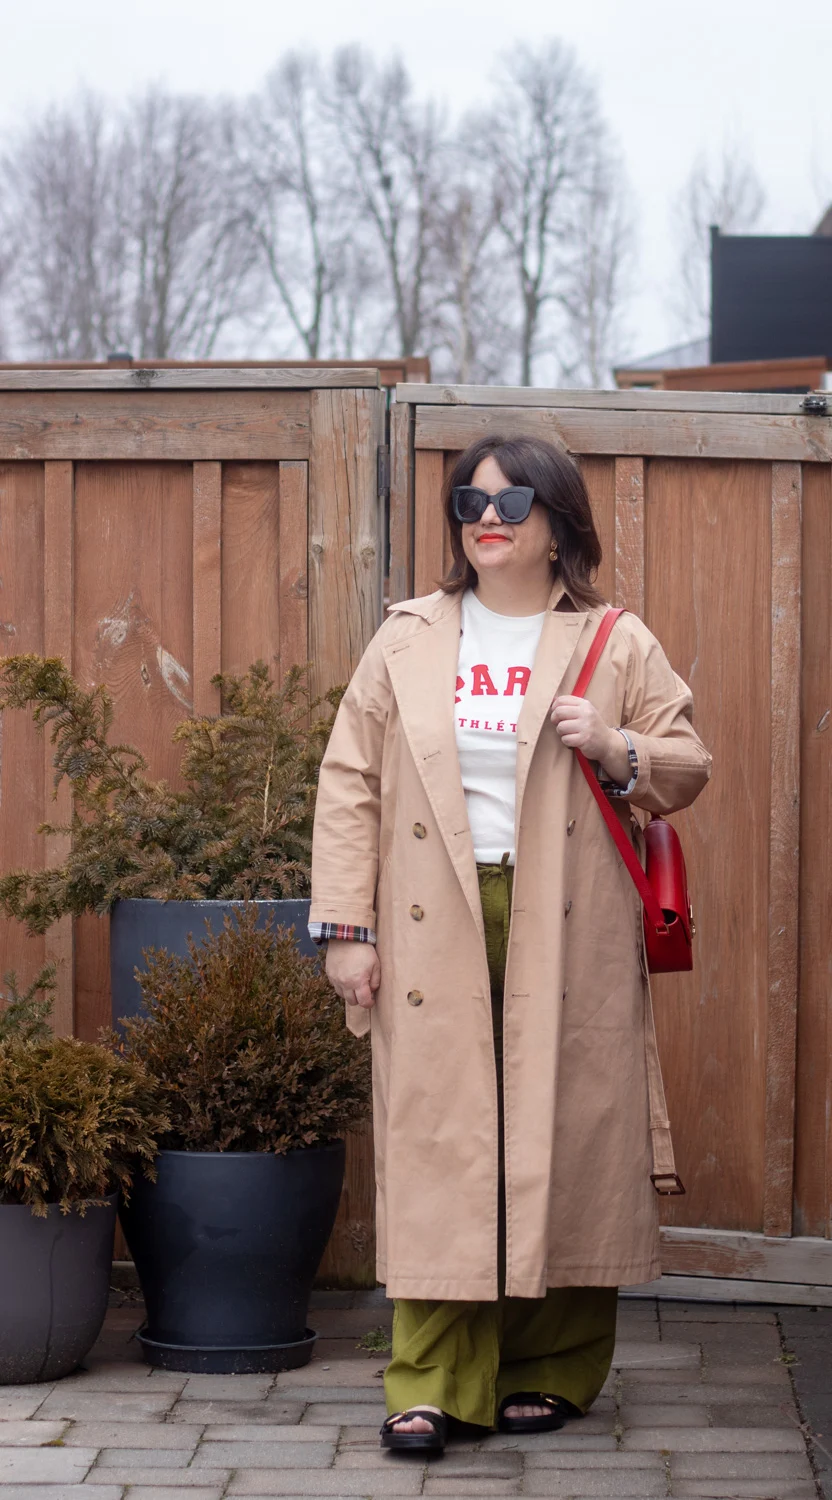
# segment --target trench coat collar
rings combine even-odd
[[[457,753],[453,707],[461,625],[461,594],[451,595],[440,592],[391,606],[390,613],[418,616],[427,627],[385,645],[384,653],[403,728],[441,834],[480,932],[483,928],[477,871]],[[530,680],[518,721],[516,818],[518,831],[523,798],[534,751],[549,710],[572,660],[589,613],[576,607],[558,579],[551,592]]]

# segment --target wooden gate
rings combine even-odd
[[[599,586],[610,600],[637,611],[661,639],[673,664],[694,690],[697,728],[714,755],[714,779],[699,801],[677,820],[689,861],[699,934],[694,976],[662,976],[655,984],[657,1021],[685,1198],[664,1200],[663,1264],[676,1290],[714,1294],[714,1284],[686,1278],[733,1278],[726,1295],[832,1302],[832,544],[832,418],[803,412],[800,397],[637,392],[596,393],[399,385],[392,419],[391,598],[434,590],[450,558],[438,499],[445,468],[468,443],[486,433],[534,434],[562,443],[580,459],[605,551]]]
[[[0,630],[5,654],[29,651],[62,656],[86,686],[106,681],[117,706],[114,735],[139,746],[154,773],[175,780],[178,755],[171,743],[172,728],[189,710],[216,712],[219,705],[214,673],[243,671],[259,656],[283,670],[311,659],[317,691],[347,680],[382,618],[383,510],[378,494],[378,449],[384,442],[386,398],[376,369],[270,368],[0,369]],[[93,1038],[110,1019],[108,922],[90,917],[58,924],[42,939],[28,937],[18,923],[0,923],[1,967],[31,978],[45,960],[59,962],[58,1030]],[[0,857],[4,870],[62,857],[61,839],[46,847],[36,831],[42,820],[64,821],[69,811],[65,786],[53,803],[51,749],[24,714],[5,715],[0,780]]]

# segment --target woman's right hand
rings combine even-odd
[[[327,977],[338,995],[349,1005],[357,1005],[370,1009],[375,1003],[375,993],[380,983],[380,966],[375,946],[366,942],[343,940],[329,940],[325,965]]]

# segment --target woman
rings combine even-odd
[[[437,593],[396,605],[369,646],[343,699],[321,770],[313,848],[312,935],[327,944],[326,973],[346,1004],[349,1027],[372,1034],[379,1277],[395,1302],[384,1446],[442,1451],[450,1419],[513,1431],[551,1430],[587,1410],[605,1382],[614,1350],[617,1286],[645,1282],[659,1274],[657,1212],[651,1174],[674,1175],[655,1046],[638,897],[572,752],[578,747],[593,762],[628,834],[639,837],[630,807],[664,814],[691,804],[708,780],[711,760],[691,726],[692,697],[641,620],[627,613],[617,621],[584,699],[570,695],[606,607],[593,581],[602,554],[583,480],[568,456],[541,440],[482,438],[460,456],[445,490],[454,566]]]

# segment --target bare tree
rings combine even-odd
[[[436,306],[435,324],[430,351],[439,378],[466,383],[489,383],[504,374],[513,347],[514,331],[510,312],[514,288],[490,193],[484,190],[471,148],[472,144],[464,122],[446,159],[441,192],[435,207],[435,250],[431,270],[436,283],[434,298]]]
[[[575,200],[575,213],[570,237],[574,246],[557,301],[563,312],[562,334],[558,342],[559,377],[567,385],[598,387],[610,384],[612,363],[622,344],[621,313],[629,288],[634,249],[634,229],[622,168],[602,136],[598,139],[595,153],[585,162],[585,179]]]
[[[119,115],[89,96],[49,115],[14,144],[2,167],[15,254],[11,278],[17,340],[25,352],[43,357],[89,360],[101,357],[116,347],[126,347],[139,357],[209,355],[225,322],[238,313],[250,263],[243,237],[235,235],[231,175],[227,170],[227,132],[221,110],[198,100],[180,99],[152,90]]]
[[[342,162],[354,203],[374,234],[388,283],[392,323],[400,355],[416,354],[429,342],[431,322],[435,311],[431,299],[436,209],[445,136],[443,121],[433,104],[419,105],[412,100],[410,80],[400,60],[378,65],[369,54],[355,46],[336,52],[330,94],[330,117],[336,126]]]
[[[14,246],[14,263],[9,274],[14,341],[27,352],[49,357],[88,360],[119,343],[122,314],[123,280],[127,254],[124,236],[123,183],[119,145],[103,104],[86,95],[70,107],[51,111],[13,142],[1,165],[8,232]]]
[[[352,305],[346,328],[340,298],[352,270],[354,232],[338,167],[331,123],[325,117],[321,104],[322,84],[320,63],[314,54],[294,52],[282,58],[241,122],[238,163],[246,189],[245,217],[263,269],[303,353],[313,359],[351,340],[357,309]]]
[[[498,225],[507,247],[520,293],[519,362],[520,383],[530,385],[543,324],[544,309],[557,297],[576,215],[575,202],[584,187],[587,161],[596,161],[603,133],[594,89],[581,71],[571,50],[554,40],[539,49],[519,44],[502,63],[495,80],[496,103],[471,122],[480,141],[479,156],[490,183]]]
[[[737,146],[726,143],[716,164],[712,166],[703,154],[698,157],[672,208],[673,227],[678,250],[678,281],[672,301],[680,331],[693,337],[700,337],[708,327],[710,319],[710,227],[716,226],[725,233],[743,233],[752,230],[758,223],[765,204],[764,190],[755,170]]]
[[[240,311],[242,295],[252,262],[251,249],[239,228],[231,187],[233,174],[228,170],[229,141],[226,123],[220,111],[200,100],[170,96],[154,90],[132,105],[125,123],[123,142],[130,220],[127,231],[130,250],[128,320],[125,336],[137,354],[150,358],[210,355],[225,324]]]

